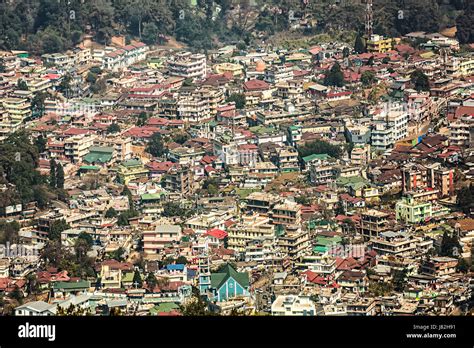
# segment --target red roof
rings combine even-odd
[[[215,228],[214,229],[208,230],[205,235],[207,235],[218,239],[221,240],[228,236],[228,233],[222,230]]]
[[[250,80],[244,83],[244,90],[247,91],[255,91],[266,90],[270,88],[270,85],[266,82],[261,80],[253,79],[254,80]]]

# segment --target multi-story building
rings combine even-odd
[[[303,270],[309,270],[318,274],[325,277],[331,277],[335,274],[336,270],[336,258],[328,255],[305,255],[300,258],[299,262],[296,263],[295,266],[296,267]]]
[[[449,141],[450,145],[461,147],[471,147],[474,143],[474,117],[470,115],[465,115],[449,123]]]
[[[168,68],[170,76],[176,76],[193,79],[198,78],[203,78],[206,76],[207,70],[206,56],[202,54],[194,54],[190,52],[182,52],[184,53],[179,53],[173,57],[168,61]]]
[[[371,130],[369,126],[361,125],[347,125],[346,128],[346,133],[351,142],[355,144],[369,144],[371,139]]]
[[[453,169],[443,168],[440,163],[435,163],[428,165],[424,165],[416,163],[411,163],[402,167],[402,188],[403,192],[414,192],[425,189],[438,189],[440,197],[451,196],[454,192],[454,173]]]
[[[432,217],[432,204],[429,202],[421,202],[417,201],[411,197],[404,197],[401,201],[397,202],[395,207],[396,213],[396,219],[405,223],[412,224],[425,222]]]
[[[293,79],[294,75],[293,73],[293,69],[291,64],[285,64],[281,65],[272,65],[268,66],[265,70],[264,81],[268,83],[275,84],[282,81],[285,81]]]
[[[31,116],[31,103],[25,98],[15,98],[9,97],[11,98],[6,98],[2,100],[3,109],[7,116],[8,123],[10,123],[13,128],[24,123],[27,118]]]
[[[143,231],[143,239],[144,247],[145,254],[150,255],[156,255],[165,247],[179,241],[182,236],[182,231],[180,226],[176,225],[157,225],[154,230],[150,231]]]
[[[299,171],[298,153],[295,148],[288,146],[290,147],[286,147],[277,149],[275,161],[281,173],[282,172],[290,172]]]
[[[432,257],[431,259],[424,261],[421,265],[421,273],[437,277],[448,275],[456,273],[457,259],[449,257]]]
[[[306,255],[308,253],[310,245],[310,238],[308,232],[300,229],[295,229],[295,225],[279,225],[284,226],[286,231],[282,234],[278,236],[278,240],[277,245],[282,254],[292,262],[296,262]],[[277,231],[279,228],[277,225]]]
[[[362,166],[368,164],[371,159],[371,153],[370,146],[371,145],[368,144],[361,146],[360,145],[356,146],[352,149],[350,157],[353,164],[357,166]]]
[[[77,134],[64,139],[64,155],[73,163],[79,163],[85,155],[87,155],[91,146],[93,146],[95,141],[96,137],[95,135],[87,134]]]
[[[386,150],[392,147],[398,141],[402,140],[408,136],[408,124],[409,116],[407,111],[403,109],[402,105],[389,108],[390,110],[381,112],[378,116],[374,116],[374,124],[371,135],[371,143],[374,148],[380,150]]]
[[[417,246],[421,239],[421,238],[408,235],[408,234],[400,232],[387,231],[379,234],[379,237],[374,237],[370,239],[369,243],[372,249],[376,251],[378,255],[393,255],[405,257],[411,256],[417,253]]]
[[[193,183],[193,174],[191,170],[187,167],[172,167],[164,177],[164,188],[172,192],[181,194],[182,195],[187,195],[192,193]]]
[[[393,39],[391,38],[384,38],[383,36],[377,35],[373,35],[366,41],[367,51],[370,52],[379,53],[383,53],[391,50],[392,48],[392,43]]]
[[[284,203],[275,204],[271,210],[270,214],[273,224],[277,225],[281,225],[289,229],[298,229],[301,224],[301,205],[294,202],[288,201],[282,202]]]
[[[374,237],[378,237],[380,233],[389,230],[388,221],[389,214],[373,209],[370,209],[366,211],[361,213],[360,229],[360,233],[367,239]]]
[[[228,247],[237,251],[244,252],[247,244],[253,240],[260,240],[272,237],[275,232],[275,225],[271,224],[270,218],[256,214],[242,216],[241,220],[236,224],[228,228]]]
[[[143,164],[140,160],[136,159],[132,159],[121,162],[117,169],[117,176],[120,182],[126,185],[131,181],[144,178],[148,178],[149,171]]]
[[[268,216],[271,212],[272,208],[281,200],[279,196],[270,193],[256,192],[252,192],[246,199],[246,210],[263,215]]]

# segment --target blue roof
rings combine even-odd
[[[196,276],[197,272],[197,271],[192,269],[188,269],[187,272],[187,274],[188,278],[192,278]]]
[[[166,268],[168,271],[175,270],[184,270],[185,265],[183,264],[168,264],[166,267]]]

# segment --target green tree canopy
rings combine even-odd
[[[324,82],[324,85],[329,86],[333,86],[342,87],[344,84],[344,78],[340,65],[336,62],[331,68],[329,71],[326,71]]]
[[[166,153],[166,149],[161,135],[160,133],[154,133],[151,137],[148,143],[147,150],[147,152],[156,157],[160,157],[164,155]]]

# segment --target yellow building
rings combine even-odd
[[[369,52],[383,53],[392,50],[392,43],[393,39],[391,38],[384,38],[383,36],[377,35],[372,35],[369,40],[367,40],[366,44],[368,53]]]
[[[141,161],[136,159],[131,159],[133,160],[128,160],[123,162],[118,166],[117,173],[120,183],[127,185],[130,181],[142,178],[147,178],[149,173],[148,169],[146,169]]]
[[[239,64],[233,63],[223,63],[215,65],[215,69],[216,73],[221,74],[228,72],[232,73],[233,76],[238,76],[242,75],[243,71],[243,67]]]
[[[17,124],[19,123],[23,123],[25,119],[31,116],[31,104],[27,99],[23,98],[5,98],[2,102],[4,110],[8,113],[11,123]]]

